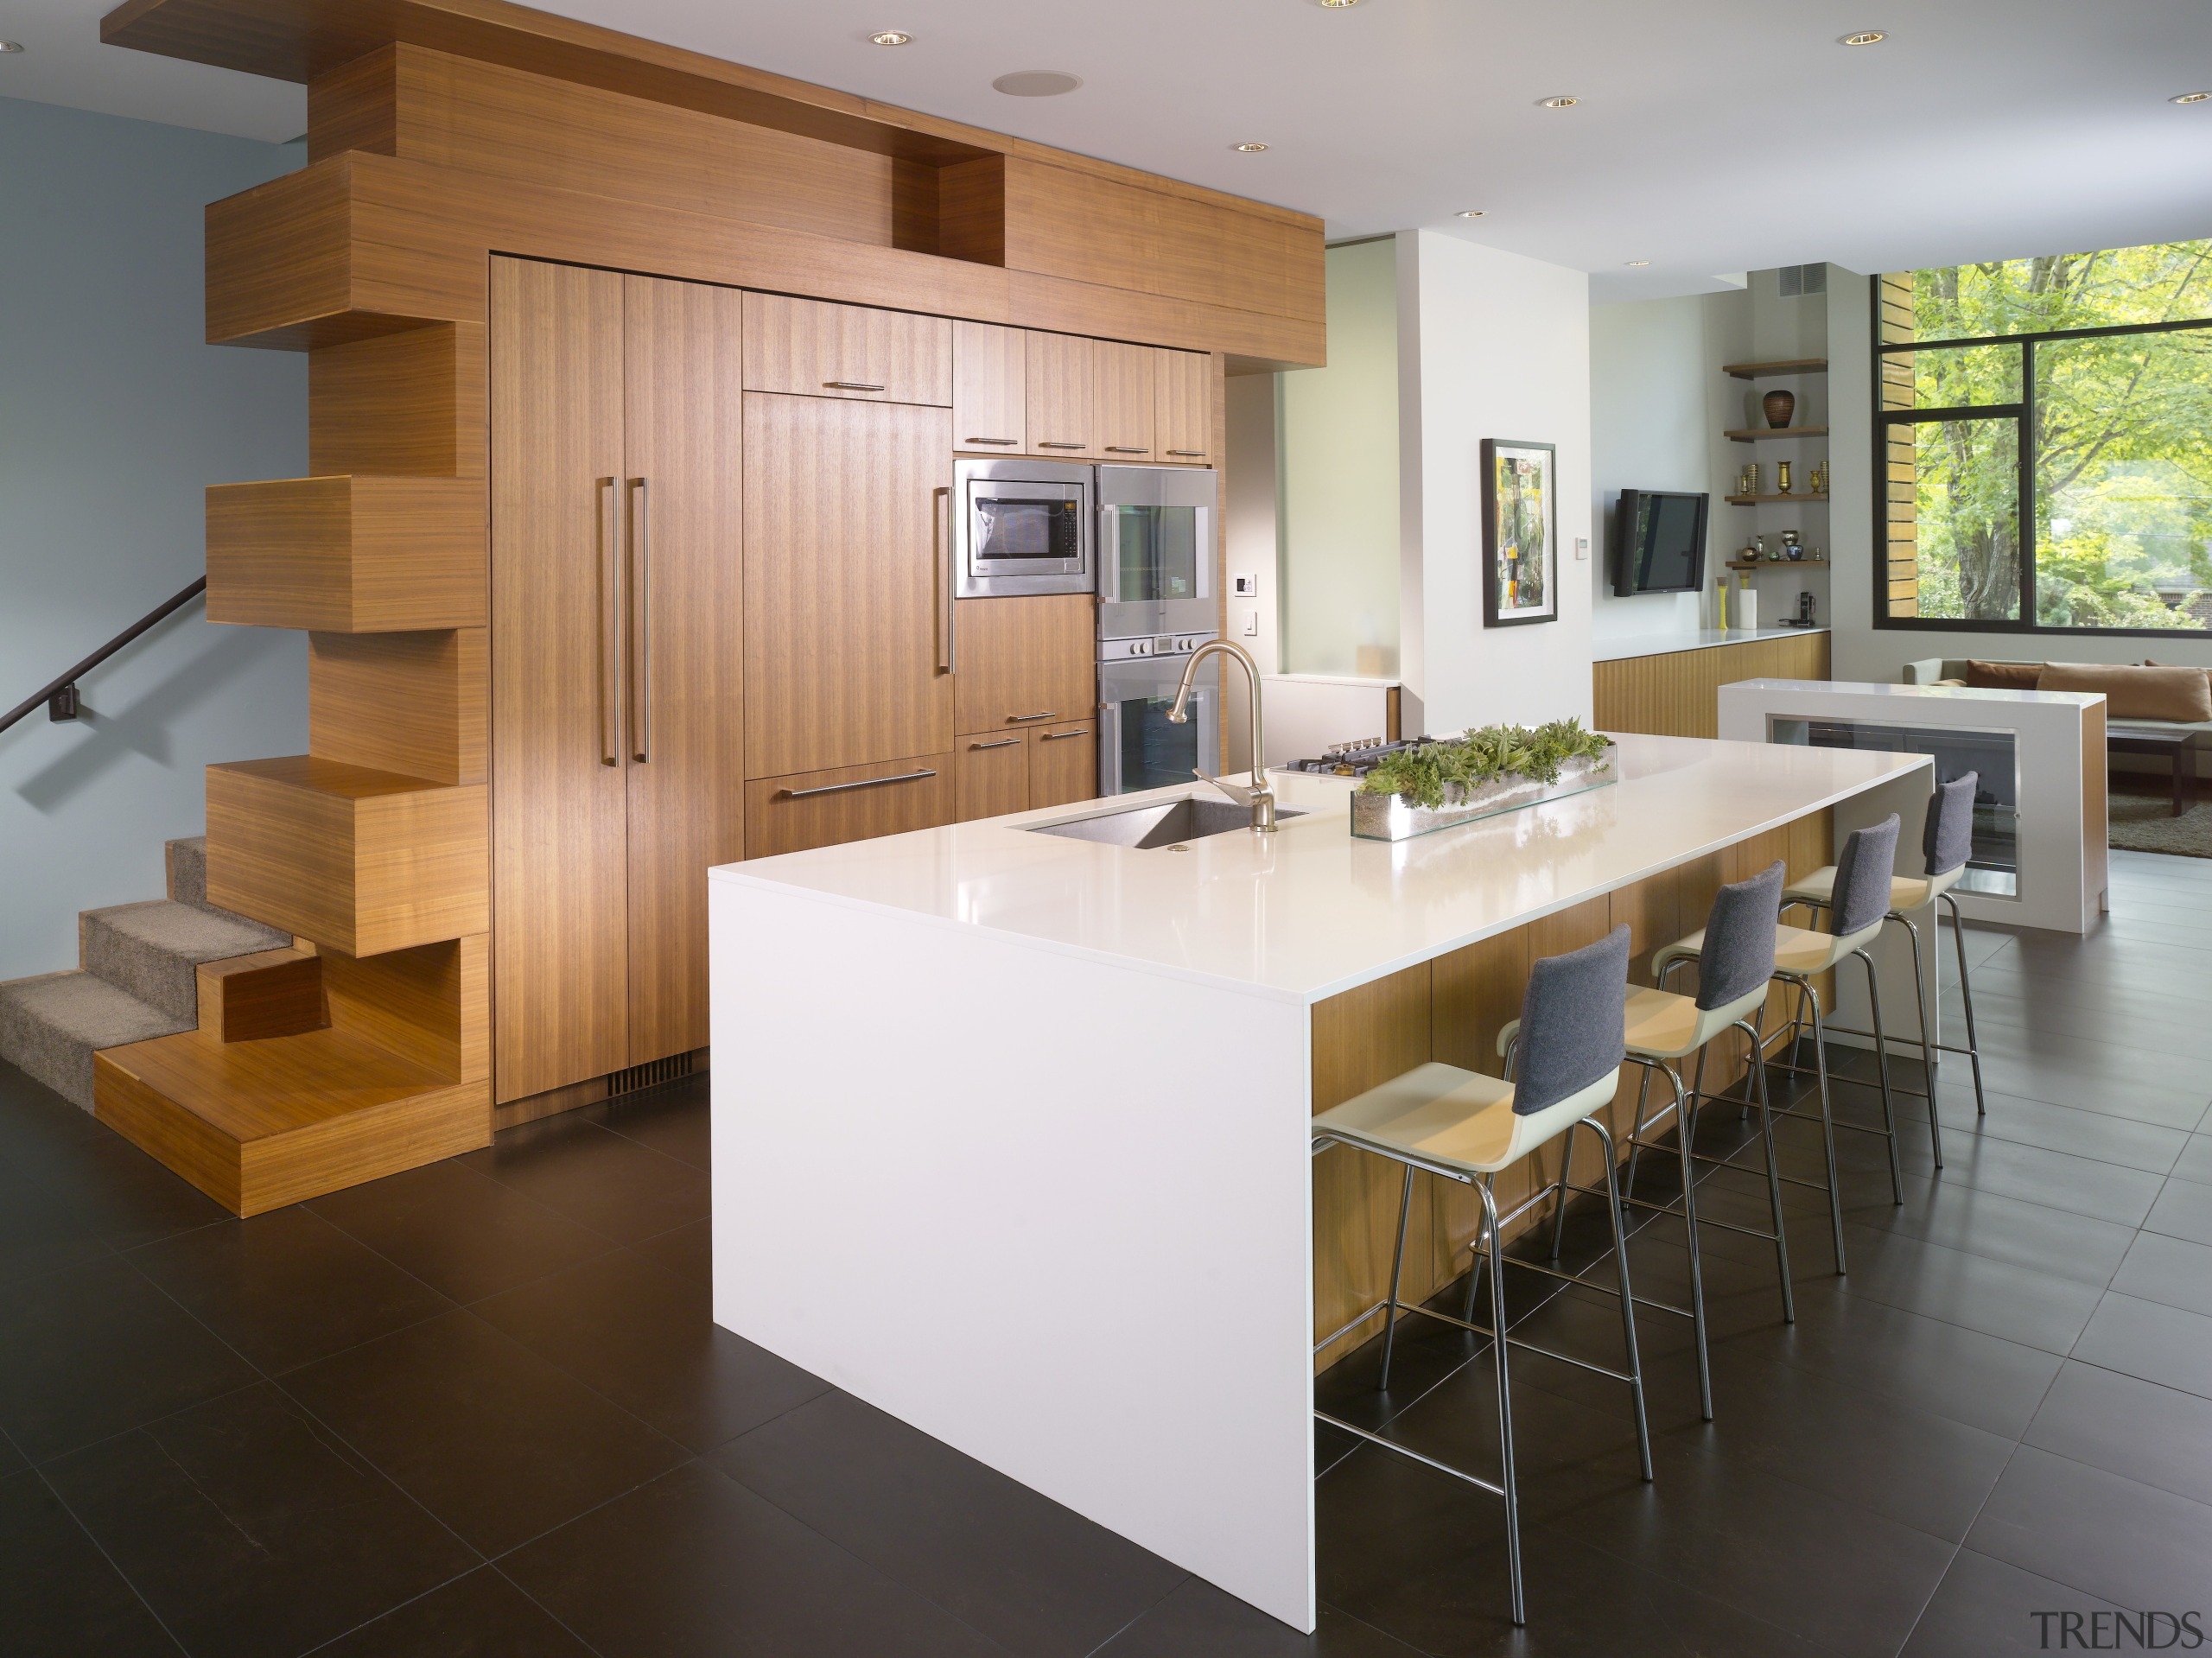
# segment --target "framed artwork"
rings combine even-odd
[[[1484,626],[1497,626],[1558,620],[1557,491],[1555,446],[1547,443],[1488,439],[1482,441]]]

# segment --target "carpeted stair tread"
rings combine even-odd
[[[188,1024],[196,1015],[196,964],[290,946],[291,936],[231,913],[167,899],[86,912],[81,919],[81,967]]]
[[[0,1055],[88,1112],[93,1109],[93,1051],[176,1033],[192,1027],[193,1015],[178,1016],[148,1003],[87,971],[70,970],[0,984]]]

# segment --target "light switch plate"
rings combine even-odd
[[[1259,624],[1260,619],[1257,611],[1252,611],[1245,616],[1243,632],[1245,637],[1256,637],[1259,632]]]
[[[1578,562],[1586,562],[1590,556],[1590,544],[1588,537],[1577,537],[1575,543],[1575,556]]]
[[[1233,577],[1233,595],[1241,598],[1257,598],[1259,591],[1259,578],[1256,574],[1249,575],[1237,575]]]

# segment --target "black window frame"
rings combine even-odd
[[[2040,343],[2149,334],[2166,334],[2212,329],[2212,318],[1887,343],[1882,340],[1882,296],[1879,277],[1869,283],[1870,316],[1874,557],[1870,559],[1873,624],[1877,629],[1926,632],[2009,633],[2113,638],[2212,638],[2212,629],[2118,628],[2049,626],[2037,620],[2036,453],[2032,438],[2036,410],[2036,346]],[[2020,618],[2013,620],[1891,615],[1890,611],[1886,496],[1889,432],[1893,426],[1961,419],[2013,421],[2018,451],[2018,499]],[[1898,353],[2012,344],[2021,348],[2020,398],[2013,403],[1886,410],[1883,406],[1885,359]]]

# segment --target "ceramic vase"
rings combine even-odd
[[[1796,402],[1794,393],[1785,390],[1777,390],[1766,393],[1762,401],[1762,406],[1770,429],[1782,429],[1789,426]]]

